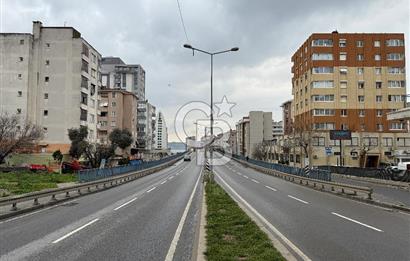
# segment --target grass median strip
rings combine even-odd
[[[211,182],[206,184],[207,223],[206,230],[207,250],[205,254],[208,261],[219,260],[285,260],[277,250],[273,246],[271,241],[265,233],[258,227],[226,192],[215,182]]]

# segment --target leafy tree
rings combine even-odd
[[[109,139],[114,146],[118,146],[119,148],[124,149],[128,147],[132,144],[133,140],[133,139],[132,135],[130,131],[126,129],[121,130],[121,129],[116,128],[110,133],[109,138]]]
[[[63,157],[63,155],[60,150],[57,150],[53,152],[52,156],[55,161],[60,162],[62,161]]]
[[[36,141],[40,140],[43,136],[43,131],[41,127],[33,124],[29,122],[22,124],[20,117],[16,115],[9,115],[6,113],[0,113],[0,163],[3,163],[6,157],[13,152],[19,149],[25,148],[26,149],[32,147]]]
[[[108,161],[115,153],[115,148],[113,145],[93,144],[88,144],[85,149],[84,154],[85,157],[91,166],[93,168],[97,168],[99,167],[102,160],[104,159]]]
[[[69,152],[69,153],[73,158],[77,158],[78,159],[82,156],[85,151],[85,150],[88,145],[88,141],[87,143],[86,139],[88,135],[88,128],[84,126],[79,127],[81,128],[72,128],[68,130],[68,135],[71,142],[71,146]]]

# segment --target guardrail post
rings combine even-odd
[[[11,211],[16,211],[17,209],[17,203],[13,203],[11,209]]]
[[[39,205],[38,198],[35,198],[33,204],[34,206]]]
[[[355,189],[353,192],[354,197],[355,196],[357,196],[357,191]]]
[[[331,191],[334,191],[334,186],[331,186]]]
[[[88,192],[92,192],[91,191],[90,187],[87,188]]]
[[[69,192],[68,190],[66,193],[66,196],[64,197],[68,197],[66,198],[70,197]]]
[[[368,194],[368,199],[371,200],[372,200],[372,196],[373,190],[371,187],[370,190]]]
[[[322,185],[322,189],[325,189],[325,187],[323,183]]]
[[[81,189],[79,189],[77,190],[78,194],[81,194]]]
[[[54,193],[51,198],[51,201],[56,201],[56,195]]]
[[[313,184],[316,189],[316,182],[313,183]]]
[[[345,192],[344,187],[343,189],[342,187],[341,191],[344,195]]]

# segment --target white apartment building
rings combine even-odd
[[[165,119],[163,114],[161,113],[163,112],[158,112],[157,118],[156,121],[156,127],[155,144],[155,148],[159,150],[164,150],[168,149],[168,131]]]
[[[98,89],[101,85],[100,76],[100,66],[101,54],[87,42],[74,27],[44,27],[40,21],[33,21],[33,34],[1,34],[0,50],[1,54],[1,83],[0,87],[1,99],[1,109],[11,113],[19,113],[28,120],[43,127],[45,134],[44,140],[40,143],[43,151],[51,152],[59,148],[64,153],[69,151],[70,143],[68,136],[68,129],[83,126],[87,126],[89,130],[89,141],[96,141],[96,126],[98,109]]]
[[[277,142],[284,134],[283,123],[283,121],[272,121],[272,140],[273,142]]]
[[[138,101],[137,106],[137,148],[143,151],[152,151],[155,147],[155,140],[156,132],[155,134],[156,120],[156,108],[146,100],[144,101]]]

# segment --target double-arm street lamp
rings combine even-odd
[[[211,61],[211,65],[210,70],[211,68],[210,80],[211,84],[210,87],[210,94],[211,98],[210,107],[210,130],[211,138],[213,138],[213,121],[214,123],[213,114],[213,59],[214,55],[216,55],[229,52],[235,52],[239,50],[239,48],[238,47],[234,47],[230,49],[222,51],[214,52],[210,52],[199,49],[192,46],[188,44],[185,44],[182,46],[193,51],[193,56],[195,51],[210,55]],[[210,151],[210,156],[212,162],[212,159],[213,153],[211,148]],[[213,169],[212,164],[211,162],[211,170]]]

